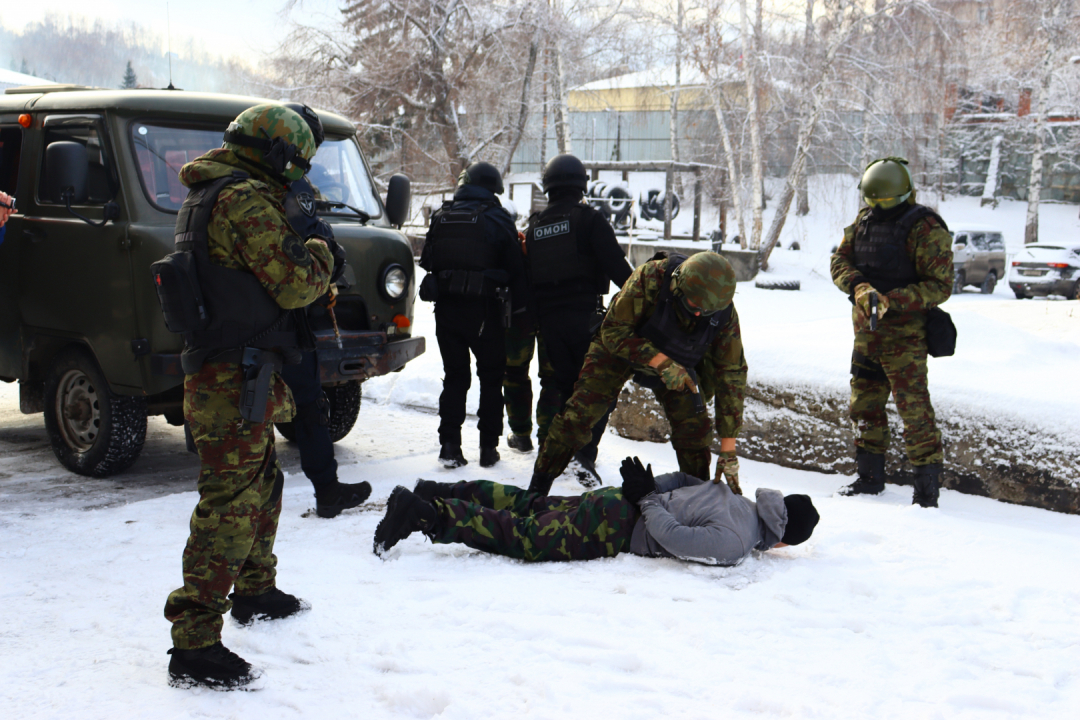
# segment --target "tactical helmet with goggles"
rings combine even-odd
[[[483,188],[497,195],[503,194],[504,186],[501,174],[495,166],[486,162],[477,162],[470,165],[459,174],[458,186],[473,185]]]
[[[320,117],[314,110],[304,103],[292,102],[287,102],[284,106],[297,112],[307,123],[312,132],[317,150],[321,146],[325,139],[325,132]]]
[[[724,310],[731,305],[735,291],[736,281],[734,270],[727,259],[715,252],[706,251],[690,255],[672,274],[671,289],[686,312],[693,316],[707,317]]]
[[[310,168],[310,161],[316,151],[315,139],[307,121],[293,110],[279,104],[260,104],[243,111],[229,126],[224,135],[224,147],[234,152],[237,156],[259,165],[289,181],[299,180]]]
[[[913,190],[913,184],[907,167],[907,160],[899,157],[888,157],[873,161],[864,172],[859,186],[864,200],[869,207],[885,210],[893,208],[907,201]]]

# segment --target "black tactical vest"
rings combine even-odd
[[[674,271],[686,260],[686,256],[672,253],[668,257],[668,263],[652,315],[638,328],[638,334],[652,342],[661,352],[687,368],[694,368],[702,359],[722,326],[726,324],[732,315],[733,305],[708,317],[695,317],[692,330],[688,332],[682,328],[676,313],[677,300],[671,291],[670,286]]]
[[[590,246],[585,236],[588,207],[577,202],[560,202],[549,206],[531,219],[526,235],[527,259],[529,265],[531,284],[538,289],[551,289],[564,286],[567,292],[605,293],[608,288],[608,279],[600,268],[596,258],[590,253],[582,252],[581,248]]]
[[[472,201],[465,203],[448,201],[431,217],[431,230],[427,240],[433,244],[431,254],[432,272],[451,270],[469,270],[480,271],[498,268],[500,259],[495,245],[487,240],[484,212],[497,204],[489,202]]]
[[[875,220],[872,212],[867,212],[856,228],[853,241],[854,265],[876,290],[883,293],[918,282],[920,278],[916,271],[913,258],[908,254],[906,244],[909,233],[915,223],[926,217],[933,217],[947,230],[945,223],[932,209],[916,203],[896,218],[884,220]]]
[[[207,316],[204,325],[184,334],[185,348],[182,359],[185,372],[196,372],[205,361],[213,361],[217,351],[247,347],[278,350],[290,355],[308,342],[301,342],[295,314],[280,307],[251,272],[223,267],[210,260],[208,227],[217,197],[224,188],[249,176],[237,170],[232,175],[196,185],[190,191],[179,212],[176,225],[175,240],[177,254],[186,254],[192,257]]]
[[[496,288],[506,284],[506,273],[501,267],[501,259],[498,247],[488,240],[485,212],[499,204],[491,201],[448,201],[432,215],[425,251],[429,271],[437,278],[438,296],[442,298],[449,296],[484,297],[493,295]]]

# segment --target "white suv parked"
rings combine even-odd
[[[1035,296],[1060,295],[1070,298],[1080,299],[1080,242],[1067,244],[1037,243],[1027,245],[1013,257],[1008,284],[1018,299],[1023,299]]]

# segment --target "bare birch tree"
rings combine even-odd
[[[729,106],[724,87],[735,79],[735,72],[729,61],[727,44],[724,38],[728,28],[724,19],[729,6],[722,0],[707,3],[699,17],[686,28],[688,52],[704,78],[711,108],[717,124],[721,145],[717,153],[726,168],[727,181],[724,191],[723,200],[733,213],[741,248],[746,250],[748,243],[740,191],[742,184],[739,159],[739,151],[734,142],[729,125]]]
[[[858,30],[878,20],[885,20],[909,11],[920,13],[932,19],[936,14],[932,7],[921,0],[889,0],[875,2],[874,12],[867,12],[865,4],[857,0],[846,1],[836,5],[832,14],[832,21],[821,26],[829,30],[830,36],[817,41],[823,49],[820,55],[812,55],[816,65],[807,76],[804,100],[808,107],[802,115],[796,146],[789,170],[761,255],[761,268],[768,269],[769,258],[785,225],[791,202],[796,191],[797,179],[804,170],[814,135],[835,89],[829,78],[841,53]]]
[[[760,26],[762,11],[762,0],[756,0],[754,28],[751,27],[747,9],[747,0],[739,0],[742,36],[743,64],[745,77],[748,109],[747,122],[749,126],[751,145],[752,218],[750,236],[750,247],[756,249],[760,247],[763,223],[764,191],[764,157],[761,134],[761,118],[759,72],[758,64],[761,45],[761,38],[757,30]]]
[[[1072,8],[1072,0],[1038,0],[1040,20],[1038,28],[1038,42],[1042,47],[1040,62],[1036,69],[1037,77],[1037,108],[1034,118],[1032,156],[1024,234],[1024,244],[1037,243],[1039,238],[1039,207],[1043,182],[1043,166],[1046,128],[1048,117],[1050,86],[1054,72],[1062,61],[1059,57],[1061,47],[1064,41],[1068,15]]]

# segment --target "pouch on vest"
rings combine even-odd
[[[485,295],[485,275],[483,271],[456,269],[458,270],[443,270],[438,273],[438,295],[444,294],[471,297],[481,297]]]
[[[209,323],[209,316],[206,307],[196,268],[196,260],[193,254],[188,252],[175,252],[152,264],[150,268],[154,284],[167,327],[172,333],[185,334],[205,329]]]
[[[927,312],[926,319],[926,338],[928,354],[933,357],[945,357],[952,356],[955,351],[957,336],[957,330],[949,314],[938,307],[934,307]]]
[[[420,283],[419,290],[419,296],[420,300],[428,302],[433,302],[437,301],[439,296],[438,287],[438,279],[436,274],[429,272]]]

